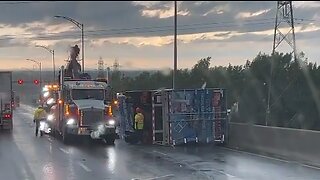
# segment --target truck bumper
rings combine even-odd
[[[4,129],[12,129],[13,125],[12,124],[12,120],[2,120],[0,124],[1,128]]]
[[[116,129],[115,127],[111,127],[105,126],[104,130],[102,131],[97,130],[90,127],[68,127],[67,129],[67,133],[69,134],[83,136],[91,136],[91,138],[96,139],[101,139],[105,137],[105,136],[116,135]]]

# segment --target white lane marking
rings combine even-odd
[[[251,155],[264,158],[274,160],[283,162],[287,163],[291,163],[291,161],[281,159],[267,156],[262,155],[258,154],[256,154],[248,152],[237,150],[229,148],[223,147],[221,147],[226,149],[228,150],[240,153]]]
[[[167,156],[167,154],[154,150],[152,151],[155,153],[157,153],[162,155]]]
[[[59,148],[61,151],[67,154],[68,154],[70,153],[66,150],[62,148]]]
[[[89,172],[93,171],[81,162],[79,162],[79,164],[85,171]]]
[[[268,159],[270,159],[283,162],[286,163],[295,163],[304,167],[310,168],[313,169],[320,170],[320,164],[319,167],[310,165],[305,165],[307,164],[300,163],[296,161],[289,161],[285,160],[272,157],[270,157],[262,155],[251,153],[243,151],[232,149],[224,147],[222,147],[231,151],[234,151],[240,153],[256,156]]]
[[[226,173],[222,171],[219,172],[225,175],[230,178],[236,178],[236,176]]]
[[[146,179],[144,180],[154,180],[164,178],[170,177],[174,177],[174,174],[167,174],[169,175],[159,176]]]
[[[215,169],[217,168],[213,168],[212,167],[213,171],[215,171],[224,175],[228,177],[229,178],[233,178],[231,179],[235,178],[239,180],[243,180],[240,178],[225,172],[221,170]]]
[[[312,168],[313,169],[320,170],[320,167],[313,166],[304,164],[302,164],[303,167]]]

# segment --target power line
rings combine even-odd
[[[135,28],[115,29],[111,29],[118,32],[114,33],[109,30],[105,30],[103,31],[99,30],[87,31],[87,36],[96,35],[109,35],[124,34],[129,33],[127,34],[137,33],[158,32],[169,31],[173,30],[173,27],[167,26],[163,26],[162,29],[148,30],[147,31],[148,27],[139,28]],[[203,24],[204,27],[198,26],[194,27],[178,28],[179,31],[183,31],[197,29],[202,29],[211,28],[209,29],[228,27],[235,27],[245,25],[251,25],[268,24],[273,22],[257,22],[255,23],[236,24],[232,25],[233,24],[227,25],[223,25],[217,26],[219,25],[213,26],[209,26],[209,24]],[[57,38],[62,37],[60,38],[67,37],[75,37],[79,36],[74,34],[70,32],[70,35],[69,33],[65,34],[58,33],[54,33],[38,34],[37,37],[33,37],[35,38],[44,38],[48,37]],[[31,36],[35,35],[31,33],[25,33],[23,34],[10,35],[6,35],[5,34],[6,38],[1,38],[2,40],[7,39],[13,39],[14,37],[18,37],[22,35],[26,36],[30,35]],[[105,33],[98,33],[100,32],[107,32]],[[151,29],[156,28],[154,27],[153,27],[149,29]],[[28,38],[34,38],[32,37],[25,37]],[[132,31],[134,30],[139,30],[137,31]],[[157,27],[157,28],[161,28],[159,27]],[[165,28],[168,27],[170,28]],[[123,31],[125,32],[120,32]]]
[[[159,27],[138,27],[132,28],[114,29],[96,30],[86,31],[86,36],[89,37],[97,37],[101,36],[106,37],[118,35],[123,35],[127,34],[128,35],[145,33],[168,32],[169,32],[173,31],[173,27],[169,26],[157,26]],[[241,26],[262,25],[274,23],[270,21],[268,22],[257,22],[238,24],[239,23],[226,25],[222,23],[224,22],[214,23],[204,23],[203,22],[202,27],[200,23],[196,24],[200,26],[196,26],[195,24],[185,25],[182,25],[182,28],[178,28],[181,34],[181,32],[193,30],[212,30],[217,28],[236,27]],[[65,34],[59,33],[54,33],[38,34],[34,37],[18,37],[21,36],[34,36],[34,34],[30,33],[19,34],[13,35],[4,35],[7,37],[3,38],[0,38],[0,40],[24,39],[42,40],[46,40],[56,38],[79,38],[77,37],[79,36],[74,33],[70,32]],[[313,20],[301,19],[300,20],[307,21],[311,21]],[[201,32],[191,32],[188,34],[197,33],[201,33]],[[163,29],[158,29],[152,30],[155,28],[161,28]],[[215,26],[209,26],[210,24],[214,25],[215,23]],[[111,32],[113,31],[118,31],[116,32]],[[208,32],[204,32],[202,33],[207,33]],[[148,30],[148,28],[152,29]],[[263,19],[266,20],[268,19]],[[302,24],[304,23],[299,23]]]
[[[172,25],[166,25],[164,26],[149,26],[141,27],[123,28],[104,29],[92,30],[83,31],[86,33],[95,32],[114,31],[122,31],[133,30],[137,30],[144,29],[142,30],[149,29],[154,29],[169,28],[173,28]],[[237,23],[239,22],[231,21],[227,21],[225,22],[215,22],[203,23],[199,23],[189,24],[179,25],[180,27],[193,26],[198,26],[205,25],[203,26],[210,25],[229,24],[232,23]],[[256,21],[258,22],[268,20],[272,20],[275,18],[270,18],[266,19],[248,20],[241,21],[244,22],[252,22]],[[42,33],[40,34],[37,35],[51,35],[62,34],[60,33]],[[18,35],[35,35],[32,33],[22,33],[20,34],[15,34]],[[14,35],[4,35],[7,36],[16,36]],[[74,33],[74,31],[70,32],[68,33]]]
[[[148,27],[141,27],[125,28],[111,29],[107,29],[91,30],[85,31],[86,34],[91,33],[99,32],[120,31],[126,31],[151,29],[157,29],[170,28],[166,30],[173,30],[173,27],[171,26],[155,26],[151,27],[146,26]],[[190,24],[180,25],[180,27],[197,26],[197,28],[204,28],[199,26],[204,26],[215,25],[224,24],[221,26],[214,26],[217,27],[229,27],[245,25],[249,25],[252,23],[240,24],[234,21],[229,21],[225,22],[218,22],[204,23],[200,23]],[[72,35],[74,34],[74,31],[70,32],[66,33],[68,34],[58,33],[43,33],[37,34],[38,36],[57,35],[64,35],[68,36],[69,34]],[[272,21],[270,21],[264,23],[259,21],[272,20],[275,18],[269,18],[267,19],[247,20],[241,22],[253,22],[257,21],[257,24],[267,24]],[[3,35],[9,37],[14,37],[22,35],[27,35],[25,36],[31,35],[35,35],[32,33],[21,33],[23,34],[9,35]],[[298,20],[310,21],[314,21],[315,20],[297,19]],[[187,28],[178,28],[178,30],[185,30],[189,28]],[[237,25],[223,25],[226,24],[230,24],[232,23],[233,23]],[[193,29],[195,28],[190,28]],[[158,30],[161,31],[163,30]]]
[[[9,2],[0,2],[0,5],[12,5],[23,4],[38,3],[43,3],[54,2],[58,2],[56,1],[14,1],[16,2],[11,1]]]

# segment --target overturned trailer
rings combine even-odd
[[[135,139],[134,130],[134,120],[135,110],[138,106],[143,111],[144,117],[144,125],[143,142],[146,144],[152,144],[152,97],[153,91],[128,91],[121,94],[123,95],[118,96],[119,105],[120,125],[120,137],[121,135],[123,140],[124,139],[129,142],[136,142],[137,139]]]
[[[130,91],[126,92],[119,98],[120,106],[120,125],[121,133],[124,134],[129,131],[133,132],[134,110],[137,107],[142,108],[145,115],[145,138],[149,144],[172,145],[186,144],[191,142],[202,143],[214,143],[224,144],[227,139],[228,123],[226,101],[226,89],[216,88],[207,89],[195,89],[173,90],[169,89],[145,91]]]

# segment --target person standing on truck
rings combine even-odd
[[[40,105],[39,105],[35,111],[34,114],[34,118],[33,122],[36,124],[35,135],[38,136],[38,134],[40,123],[41,120],[46,118],[47,116],[47,114],[44,108]]]
[[[144,114],[143,116],[142,111],[138,106],[136,109],[136,114],[134,119],[135,121],[135,130],[138,138],[141,143],[142,141],[143,136],[144,120]]]

